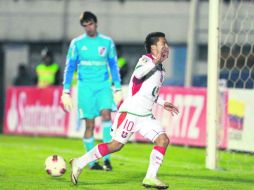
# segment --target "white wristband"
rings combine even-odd
[[[159,97],[158,97],[157,101],[156,101],[159,105],[164,106],[165,102],[165,100]]]

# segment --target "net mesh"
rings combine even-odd
[[[220,16],[220,51],[220,78],[227,80],[227,86],[230,88],[254,88],[254,23],[254,1],[245,1],[233,0],[226,3],[221,3]]]
[[[229,0],[227,1],[221,1],[219,17],[220,21],[219,32],[220,42],[219,40],[220,66],[220,80],[224,81],[223,85],[229,88],[242,89],[254,89],[254,10],[254,0]],[[219,150],[218,159],[219,167],[230,170],[236,170],[253,171],[254,167],[254,163],[250,161],[253,159],[253,154],[247,153],[240,153],[230,149],[226,150]],[[237,111],[237,124],[236,128],[240,128],[228,131],[228,138],[243,138],[240,136],[240,129],[243,117],[240,112],[242,106],[241,102],[235,102],[230,100],[229,104]],[[222,105],[226,104],[225,95],[225,90],[223,87],[220,91],[220,111],[224,112],[229,110],[229,105]],[[246,159],[240,159],[238,154],[244,154]],[[222,131],[221,127],[226,124],[221,122],[219,132]],[[225,121],[222,117],[221,121]],[[218,115],[222,116],[221,113]],[[234,133],[229,133],[233,131]]]

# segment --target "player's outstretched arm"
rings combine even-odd
[[[165,100],[160,97],[158,97],[156,101],[156,103],[164,107],[164,109],[165,109],[171,113],[173,117],[174,114],[178,114],[179,112],[178,108],[171,103],[170,102],[166,102]]]

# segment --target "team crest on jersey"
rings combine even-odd
[[[146,57],[144,55],[141,59],[141,60],[142,63],[146,63],[150,60]]]
[[[106,53],[106,47],[98,47],[98,51],[100,56],[104,56]]]

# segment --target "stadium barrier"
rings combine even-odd
[[[83,137],[85,127],[77,118],[77,112],[75,108],[72,113],[65,113],[60,104],[60,98],[62,91],[62,87],[53,87],[42,89],[34,87],[10,87],[7,91],[6,98],[4,120],[4,128],[3,132],[6,134],[33,135],[75,137],[79,138]],[[206,88],[165,87],[161,87],[160,96],[178,106],[180,113],[179,115],[172,117],[171,114],[158,105],[154,106],[154,115],[165,129],[169,137],[172,144],[203,147],[206,146]],[[220,147],[230,149],[254,152],[254,142],[251,135],[254,134],[254,118],[251,111],[254,106],[254,91],[248,90],[243,90],[229,89],[226,93],[222,93],[221,98],[220,128],[218,131],[218,142]],[[102,131],[100,127],[100,118],[96,118],[95,135],[97,139],[102,139]],[[132,141],[146,142],[147,140],[137,133],[132,137]],[[75,97],[76,91],[73,89],[73,97]],[[123,92],[127,92],[127,87],[125,87]],[[114,113],[112,115],[114,119]]]

